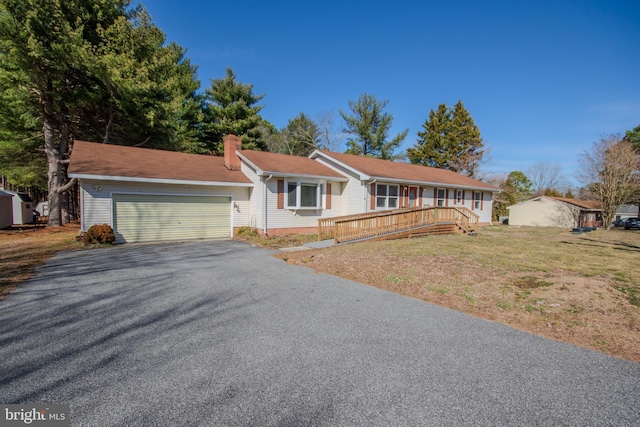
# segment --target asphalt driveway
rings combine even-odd
[[[72,425],[245,426],[536,425],[640,425],[640,365],[532,335],[395,294],[287,264],[271,256],[272,252],[234,241],[125,246],[60,254],[39,270],[37,276],[0,304],[0,403],[70,403]]]

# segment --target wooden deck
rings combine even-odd
[[[412,208],[337,217],[318,220],[318,239],[323,240],[333,238],[336,244],[364,240],[374,239],[378,240],[408,237],[430,234],[455,233],[465,234],[477,230],[478,224],[478,215],[466,208],[450,207],[430,207],[426,208]]]

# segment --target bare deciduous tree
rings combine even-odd
[[[581,169],[578,177],[589,191],[602,204],[602,212],[603,226],[608,230],[619,207],[632,201],[640,188],[640,158],[632,144],[624,140],[618,135],[603,136],[599,141],[593,143],[591,150],[585,150],[578,158]]]
[[[317,121],[320,133],[320,142],[317,147],[323,150],[338,152],[345,138],[345,134],[343,134],[336,124],[336,114],[332,111],[326,111],[318,114]]]
[[[562,168],[560,164],[555,163],[548,161],[539,161],[534,163],[526,170],[526,174],[533,185],[533,191],[534,197],[545,195],[546,192],[551,192],[554,190],[562,194],[568,187],[567,179],[562,175]]]

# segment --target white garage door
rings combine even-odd
[[[216,196],[181,196],[126,194],[113,194],[114,226],[117,242],[138,242],[230,237],[232,232],[231,221],[231,202],[230,197]]]

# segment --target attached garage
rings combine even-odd
[[[221,196],[173,195],[129,194],[113,194],[113,227],[117,238],[116,242],[120,243],[217,238],[231,237],[233,232],[232,223],[232,212],[231,197]]]

